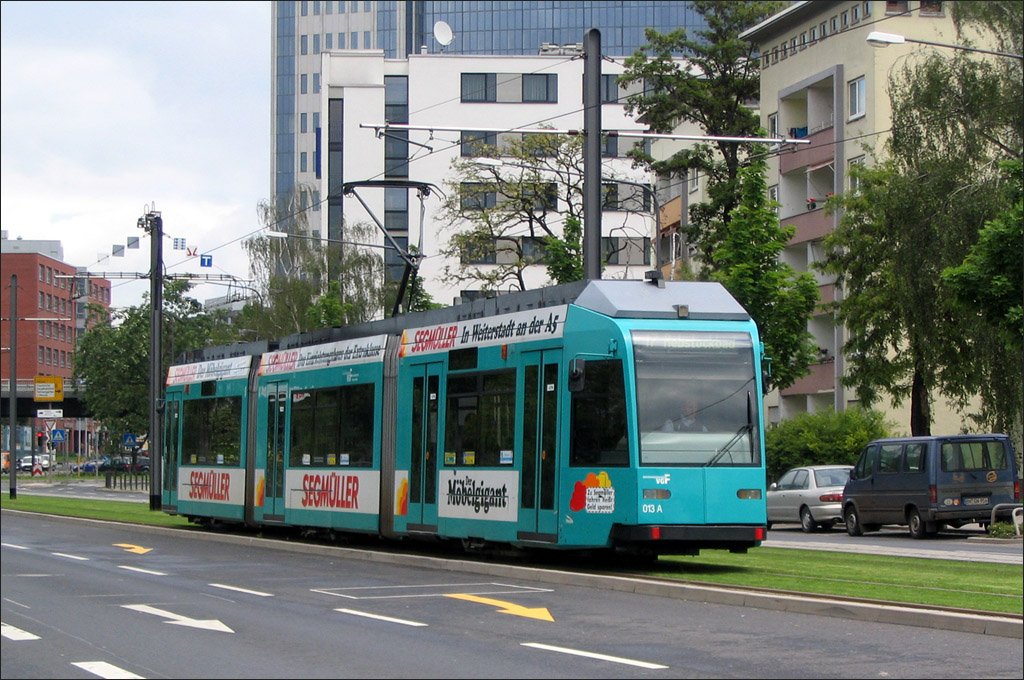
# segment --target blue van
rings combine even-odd
[[[843,516],[848,534],[855,537],[877,529],[884,524],[907,525],[912,537],[919,539],[935,534],[946,525],[957,527],[976,522],[985,527],[992,521],[994,508],[998,516],[1010,517],[1013,507],[1020,504],[1020,486],[1015,455],[1008,436],[999,434],[974,435],[930,436],[880,439],[869,442],[863,450],[844,489],[842,504]]]

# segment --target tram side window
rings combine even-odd
[[[626,406],[622,360],[587,360],[584,388],[580,392],[572,392],[571,416],[572,420],[570,442],[570,465],[575,467],[602,466],[627,466],[629,462]]]
[[[221,397],[190,400],[184,403],[184,422],[182,428],[182,461],[187,464],[208,465],[239,466],[241,461],[241,397]]]
[[[502,451],[508,452],[509,457],[514,445],[516,376],[514,369],[494,372],[466,374],[449,377],[447,385],[448,398],[446,412],[444,465],[449,466],[500,466]]]
[[[373,460],[374,384],[303,390],[292,390],[291,441],[289,456],[289,467],[333,467],[338,466],[371,467]]]

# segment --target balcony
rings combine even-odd
[[[785,174],[801,168],[829,162],[834,160],[834,128],[830,126],[806,137],[811,143],[805,145],[801,144],[792,152],[780,155],[780,173]]]
[[[792,225],[796,227],[796,232],[790,240],[789,245],[820,239],[833,230],[834,220],[833,216],[827,216],[819,203],[817,208],[786,217],[780,218],[780,224],[785,225]]]
[[[793,385],[781,391],[781,396],[786,397],[811,394],[818,394],[826,392],[833,392],[835,388],[835,365],[834,361],[810,365],[811,373],[797,380]]]

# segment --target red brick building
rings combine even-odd
[[[86,304],[93,302],[109,307],[111,298],[110,281],[76,276],[76,267],[41,252],[10,252],[6,246],[0,258],[0,342],[5,350],[0,360],[0,377],[5,400],[10,390],[11,292],[12,274],[17,276],[17,330],[16,383],[18,387],[19,413],[25,412],[21,399],[32,400],[34,379],[39,376],[57,376],[65,379],[65,393],[73,390],[70,381],[74,365],[74,351],[77,338],[85,332],[87,317]],[[69,453],[84,453],[90,437],[86,434],[95,430],[95,424],[83,418],[65,418],[57,419],[21,418],[19,428],[32,427],[32,434],[58,428],[66,431],[66,441],[63,447],[58,445],[57,450]],[[37,403],[36,408],[60,408],[60,404]],[[19,450],[27,437],[24,432],[20,435]],[[41,241],[24,244],[53,244],[57,242]],[[58,243],[50,252],[57,254],[61,251]],[[18,242],[5,242],[5,246],[12,245]]]

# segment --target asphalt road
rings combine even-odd
[[[0,576],[2,580],[0,656],[4,678],[168,677],[539,678],[867,678],[1020,677],[1024,659],[1019,637],[903,624],[901,608],[859,610],[845,603],[819,603],[813,614],[788,608],[782,599],[769,606],[689,596],[683,590],[633,584],[628,580],[460,561],[351,551],[344,548],[277,542],[230,534],[189,532],[5,511],[0,529]]]

